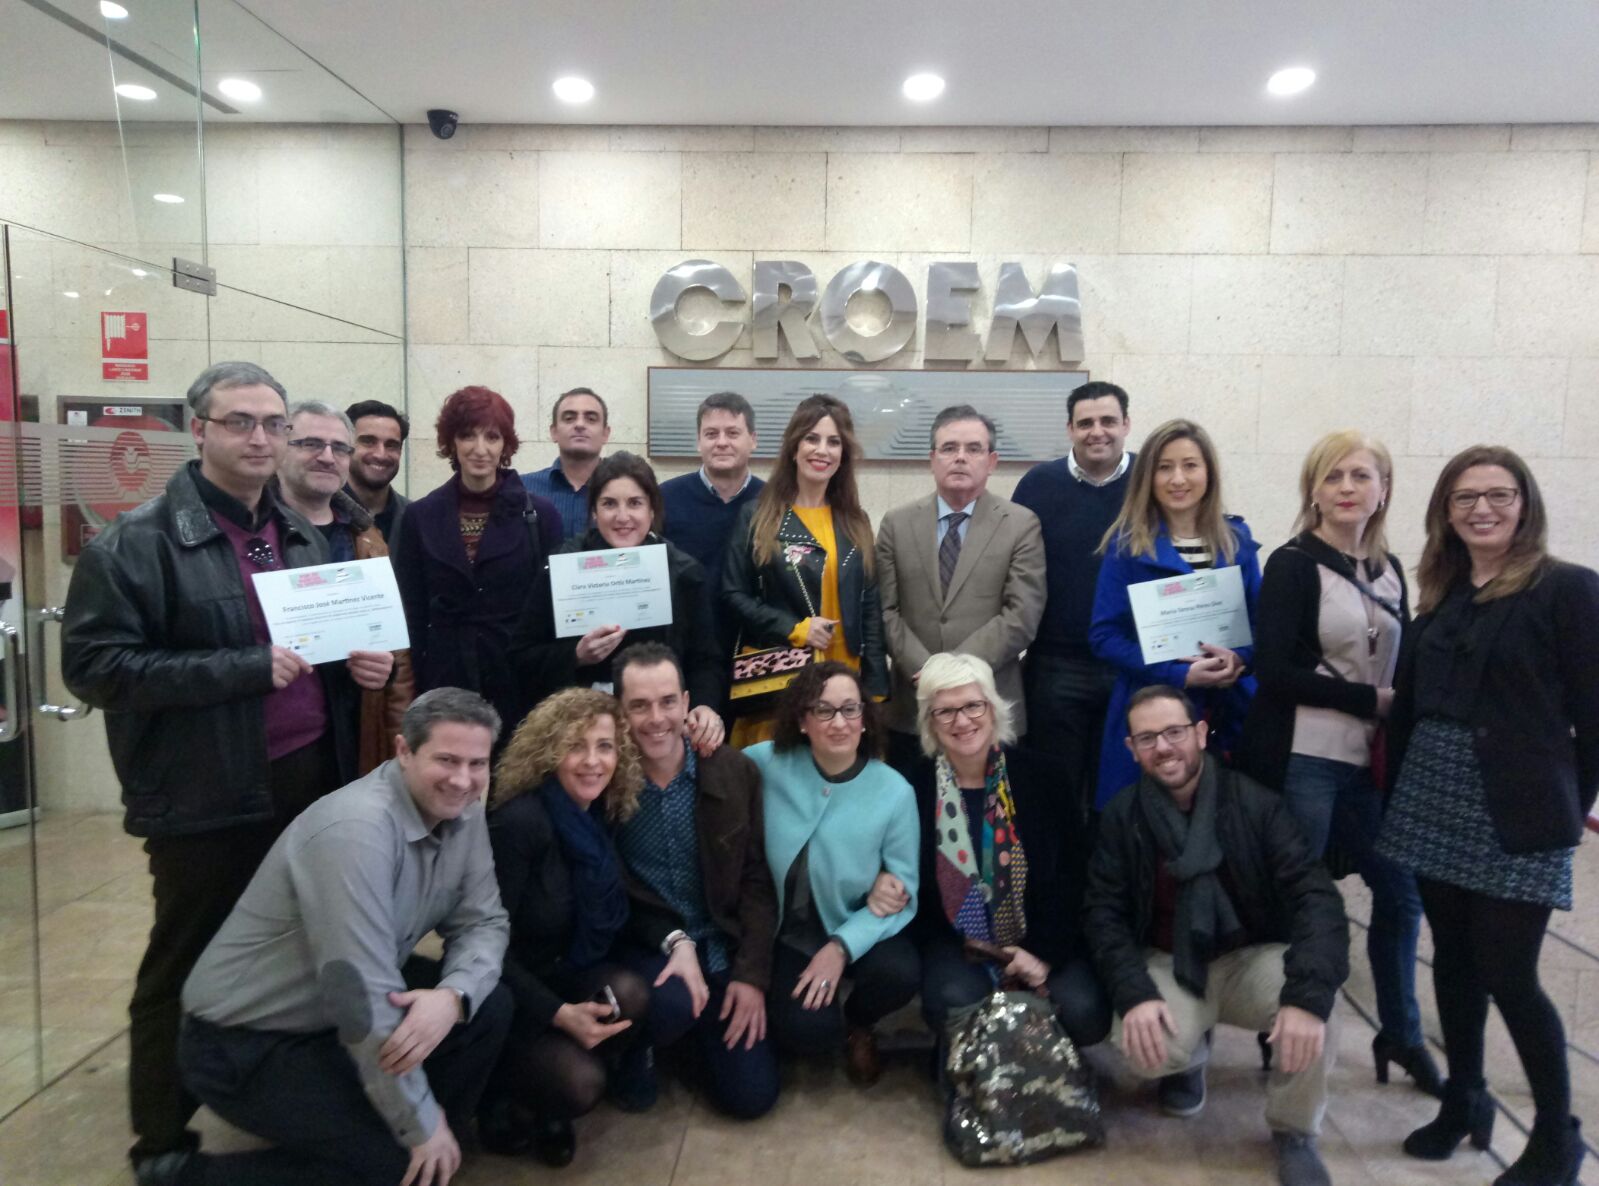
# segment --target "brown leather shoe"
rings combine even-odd
[[[850,1027],[846,1036],[846,1073],[851,1082],[859,1086],[871,1086],[877,1082],[881,1074],[880,1058],[874,1033],[868,1027]]]

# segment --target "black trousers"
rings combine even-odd
[[[940,936],[924,943],[921,950],[923,968],[922,1003],[924,1018],[935,1035],[943,1036],[945,1020],[952,1011],[978,1004],[995,989],[985,965],[967,962],[957,938]],[[1112,1024],[1112,1005],[1088,959],[1076,959],[1053,969],[1044,986],[1064,1030],[1080,1050],[1107,1038]]]
[[[409,1164],[411,1150],[398,1142],[367,1097],[355,1064],[333,1030],[301,1035],[215,1026],[191,1017],[183,1023],[179,1055],[188,1085],[205,1104],[234,1126],[275,1143],[271,1149],[220,1155],[195,1154],[183,1172],[181,1186],[398,1186]],[[470,1123],[510,1025],[513,1007],[508,990],[502,984],[477,1006],[472,1022],[456,1026],[423,1064],[433,1094],[459,1139]]]
[[[269,774],[276,816],[271,822],[228,828],[195,835],[153,838],[144,843],[153,882],[155,917],[130,1006],[129,1100],[135,1143],[130,1153],[135,1159],[195,1144],[195,1138],[185,1130],[198,1105],[182,1084],[177,1065],[182,986],[196,962],[231,911],[279,834],[306,806],[338,786],[339,777],[330,734],[273,762]]]
[[[1074,659],[1029,654],[1024,662],[1023,673],[1028,732],[1025,740],[1027,747],[1056,757],[1068,785],[1077,787],[1085,818],[1092,818],[1105,717],[1116,676],[1108,666],[1092,659]]]
[[[1564,1031],[1560,1015],[1541,987],[1537,966],[1551,907],[1498,899],[1442,882],[1419,878],[1418,885],[1434,942],[1433,980],[1451,1081],[1475,1087],[1484,1085],[1484,1034],[1490,997],[1502,1016],[1528,1079],[1538,1121],[1563,1125],[1571,1110],[1571,1092]]]
[[[828,1053],[842,1048],[847,1028],[869,1027],[912,1000],[921,986],[921,964],[915,945],[905,933],[881,941],[847,967],[844,976],[852,982],[852,991],[842,1006],[838,992],[830,1005],[809,1011],[791,994],[810,959],[785,943],[777,943],[768,1001],[769,1031],[783,1050],[801,1053]]]

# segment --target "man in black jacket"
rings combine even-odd
[[[1207,724],[1195,721],[1187,698],[1175,688],[1157,684],[1139,691],[1129,703],[1127,743],[1144,773],[1139,782],[1121,791],[1103,811],[1085,899],[1084,931],[1118,1016],[1111,1035],[1138,1076],[1164,1078],[1162,1097],[1168,1111],[1191,1116],[1203,1108],[1207,1033],[1218,1022],[1268,1034],[1277,1056],[1267,1089],[1266,1118],[1277,1148],[1279,1178],[1287,1186],[1325,1186],[1329,1179],[1314,1144],[1326,1106],[1328,1079],[1337,1043],[1334,1009],[1338,990],[1348,974],[1348,935],[1342,899],[1322,866],[1312,858],[1282,799],[1204,755]]]
[[[334,664],[317,670],[289,648],[272,645],[250,575],[327,562],[327,546],[320,533],[266,490],[290,435],[283,387],[254,363],[227,362],[206,369],[187,392],[199,458],[171,477],[163,494],[119,517],[80,554],[69,589],[63,631],[63,676],[72,692],[105,712],[107,738],[124,799],[126,831],[146,839],[156,915],[130,1007],[130,1104],[137,1141],[130,1153],[140,1174],[161,1155],[194,1147],[195,1138],[185,1127],[197,1105],[180,1084],[176,1060],[182,983],[278,835],[301,809],[355,776],[359,688],[380,689],[387,683],[394,659],[389,652],[351,652],[347,674]]]

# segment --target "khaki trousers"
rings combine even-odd
[[[1217,1024],[1233,1025],[1259,1034],[1271,1031],[1284,982],[1283,958],[1287,945],[1276,943],[1244,947],[1216,958],[1209,966],[1206,996],[1201,1000],[1179,985],[1173,974],[1173,955],[1150,948],[1146,953],[1148,971],[1172,1015],[1178,1033],[1166,1037],[1167,1058],[1163,1065],[1148,1071],[1128,1063],[1134,1074],[1147,1079],[1183,1072],[1208,1061],[1209,1051],[1204,1035]],[[1270,1129],[1317,1136],[1327,1104],[1328,1083],[1338,1043],[1337,1013],[1328,1019],[1322,1057],[1298,1074],[1289,1075],[1275,1068],[1269,1073],[1265,1117]],[[1119,1049],[1122,1044],[1122,1018],[1116,1017],[1111,1037]]]

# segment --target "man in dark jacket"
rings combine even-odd
[[[191,430],[200,454],[168,482],[165,493],[114,520],[79,556],[69,590],[63,632],[63,676],[70,690],[104,712],[110,752],[122,788],[127,832],[146,838],[156,914],[130,1007],[130,1084],[135,1166],[195,1144],[185,1126],[197,1106],[179,1082],[176,1061],[182,983],[278,835],[302,808],[354,776],[358,709],[354,688],[383,688],[394,663],[389,652],[351,652],[346,681],[330,665],[319,672],[289,648],[272,645],[250,575],[327,562],[327,545],[319,532],[265,489],[284,454],[290,429],[282,385],[254,363],[228,362],[206,369],[190,387]]]
[[[1322,866],[1312,858],[1282,799],[1204,755],[1207,725],[1195,721],[1187,698],[1175,688],[1155,684],[1136,693],[1129,704],[1127,743],[1143,772],[1139,782],[1122,790],[1103,811],[1085,899],[1084,931],[1118,1016],[1111,1035],[1138,1076],[1163,1078],[1162,1103],[1179,1115],[1193,1115],[1203,1107],[1207,1033],[1218,1022],[1268,1034],[1277,1056],[1267,1089],[1266,1117],[1277,1149],[1279,1178],[1287,1186],[1325,1186],[1329,1179],[1314,1144],[1326,1106],[1328,1079],[1337,1043],[1334,1010],[1338,989],[1348,975],[1348,936],[1342,899]]]
[[[760,776],[754,764],[738,750],[724,747],[699,757],[687,740],[688,695],[681,667],[672,650],[659,643],[639,643],[622,650],[615,662],[615,687],[642,759],[645,781],[637,813],[618,829],[617,842],[631,901],[630,933],[639,950],[631,963],[652,985],[647,1042],[635,1047],[618,1079],[624,1105],[647,1107],[656,1097],[652,1050],[692,1034],[707,1072],[709,1097],[724,1111],[744,1119],[764,1115],[776,1102],[779,1084],[775,1054],[768,1036],[765,1004],[777,918],[775,888],[765,859]]]

